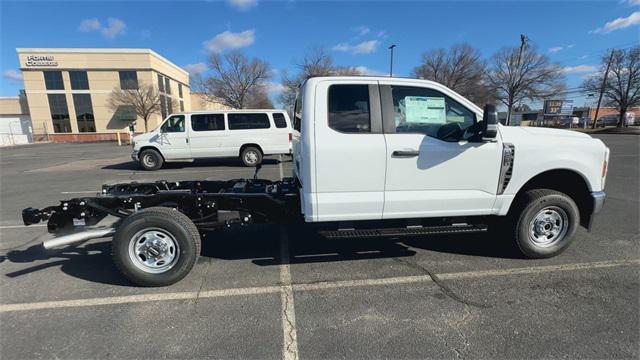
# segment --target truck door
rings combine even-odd
[[[380,100],[377,81],[356,80],[332,81],[319,82],[316,88],[315,125],[315,134],[316,184],[315,193],[317,205],[317,221],[330,221],[368,219],[381,219],[384,200],[385,168],[386,147],[382,127],[380,108]]]
[[[187,159],[191,158],[190,147],[186,124],[185,115],[173,115],[166,120],[162,125],[156,141],[155,141],[163,155],[167,159]]]
[[[431,217],[490,214],[496,197],[502,146],[499,139],[494,142],[469,142],[471,132],[479,114],[453,98],[460,96],[453,93],[445,94],[445,90],[425,87],[421,84],[417,86],[395,85],[381,81],[380,87],[385,136],[387,145],[384,219],[400,218]]]

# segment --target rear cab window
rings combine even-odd
[[[330,85],[328,95],[328,124],[330,128],[339,132],[348,133],[371,133],[371,124],[369,90],[369,85],[362,85],[346,84],[344,85]]]
[[[267,129],[271,127],[271,126],[267,113],[228,113],[228,125],[230,130],[236,130],[259,129]]]
[[[191,126],[192,130],[197,131],[218,131],[225,130],[224,114],[195,114],[191,116]]]
[[[283,113],[274,113],[272,114],[274,122],[276,128],[285,128],[287,127],[287,123],[285,117]]]

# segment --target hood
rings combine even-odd
[[[134,136],[133,139],[134,142],[148,141],[154,134],[153,132],[146,132],[148,133],[144,133]]]
[[[538,135],[546,137],[553,136],[563,137],[582,138],[591,139],[590,135],[576,131],[561,129],[544,128],[536,127],[521,127],[521,129],[530,134],[534,135]]]

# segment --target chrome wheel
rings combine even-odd
[[[145,154],[142,158],[143,163],[145,166],[146,167],[152,168],[156,166],[156,162],[154,157],[150,154]]]
[[[548,247],[553,245],[564,238],[567,233],[569,225],[568,216],[564,210],[558,207],[548,207],[539,211],[530,223],[529,237],[534,244],[540,247]]]
[[[245,152],[244,156],[244,160],[247,164],[251,164],[252,165],[257,163],[258,161],[259,155],[256,151],[252,150],[248,150],[250,151]]]
[[[178,260],[179,254],[179,247],[177,242],[173,235],[163,229],[157,228],[146,228],[136,233],[131,239],[129,245],[129,256],[134,266],[143,271],[156,274],[165,272],[172,268]]]

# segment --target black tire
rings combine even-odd
[[[142,168],[146,170],[153,171],[162,168],[164,160],[161,154],[157,151],[153,149],[144,149],[139,155],[139,162]]]
[[[579,210],[575,202],[566,194],[551,189],[538,189],[527,191],[519,198],[510,220],[516,244],[524,256],[528,258],[548,258],[558,255],[570,245],[580,220]]]
[[[262,163],[263,155],[259,148],[252,146],[248,146],[243,148],[240,154],[240,159],[245,166],[250,167],[254,167]]]
[[[177,282],[186,276],[191,270],[199,257],[201,246],[200,234],[194,223],[186,216],[175,209],[160,207],[144,209],[124,219],[118,228],[114,236],[112,246],[112,256],[116,266],[123,275],[133,283],[140,286],[149,287],[166,286]],[[175,255],[169,267],[165,271],[154,273],[157,269],[146,269],[140,263],[141,259],[134,259],[136,250],[132,250],[136,245],[131,242],[142,238],[150,231],[157,231],[171,237],[171,242],[175,244]],[[144,235],[139,237],[140,232]]]

